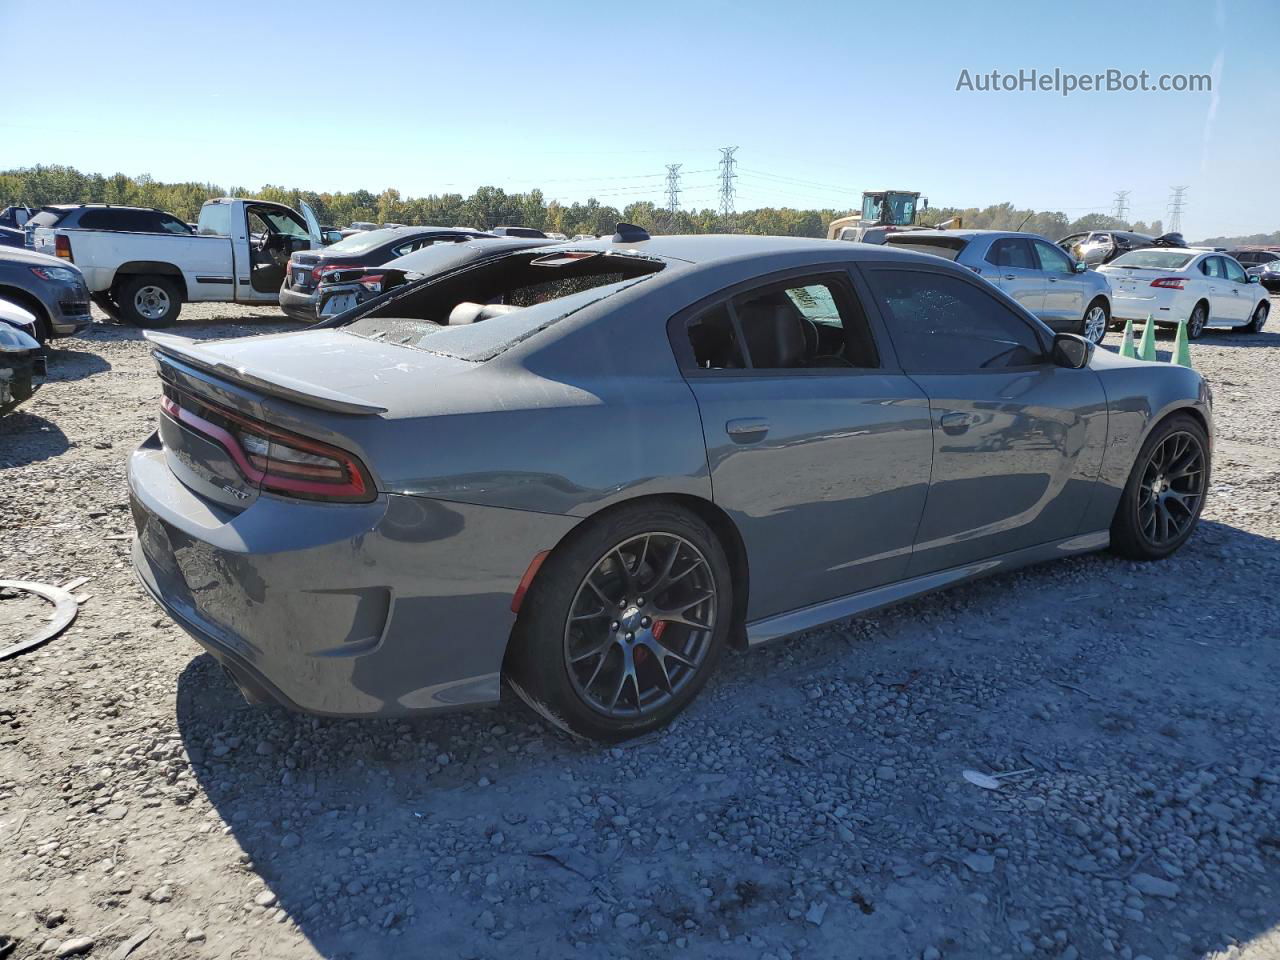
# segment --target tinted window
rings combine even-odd
[[[696,365],[701,369],[739,369],[745,366],[740,346],[726,305],[721,304],[711,310],[694,318],[688,325],[688,336],[694,355]]]
[[[1041,343],[1030,325],[987,292],[960,278],[923,271],[893,270],[869,270],[868,277],[876,297],[880,300],[903,368],[909,372],[958,372],[1022,366],[1039,362],[1043,354]]]
[[[1236,282],[1247,283],[1247,275],[1237,262],[1229,258],[1219,258],[1224,265],[1227,279]]]
[[[727,306],[721,304],[693,319],[687,330],[697,365],[703,369],[731,369],[743,366],[759,369],[869,368],[879,364],[865,316],[850,288],[842,279],[833,277],[791,281],[771,285],[734,296]]]
[[[394,248],[392,252],[393,257],[403,256],[422,248],[438,243],[452,243],[465,241],[469,239],[466,235],[456,234],[418,237]]]
[[[190,235],[191,231],[185,222],[168,214],[161,213],[156,215],[158,222],[159,229],[162,231],[182,235]]]
[[[1038,265],[1033,258],[1029,243],[1025,239],[1017,238],[1001,238],[994,241],[985,258],[988,262],[998,266],[1014,268],[1031,269],[1038,269]]]
[[[1040,269],[1052,273],[1065,274],[1074,273],[1074,264],[1057,248],[1043,241],[1038,240],[1033,242]]]
[[[731,303],[746,350],[749,366],[758,369],[873,367],[877,365],[866,321],[848,288],[837,279],[794,281],[739,295]]]
[[[917,236],[910,233],[888,234],[885,243],[891,246],[902,247],[917,252],[930,254],[954,261],[967,245],[967,240],[957,237]]]

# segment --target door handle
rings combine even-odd
[[[940,419],[940,424],[944,432],[950,435],[957,435],[966,432],[971,425],[978,421],[976,416],[960,412],[953,412],[942,415]]]
[[[727,421],[725,425],[726,432],[735,443],[752,443],[764,438],[771,426],[767,419],[758,417],[734,419]]]
[[[1010,280],[1016,280],[1018,276],[1011,274],[1005,274],[1001,279]]]

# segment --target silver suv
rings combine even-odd
[[[1081,262],[1072,261],[1060,248],[1035,234],[985,230],[920,230],[891,233],[885,238],[888,245],[936,255],[961,264],[987,279],[1056,331],[1080,334],[1096,344],[1102,341],[1111,322],[1111,288],[1106,277]]]

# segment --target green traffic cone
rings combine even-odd
[[[1179,319],[1173,350],[1170,360],[1174,364],[1180,365],[1192,369],[1187,332],[1187,319]]]
[[[1133,320],[1130,318],[1126,320],[1123,332],[1122,344],[1119,351],[1119,356],[1123,357],[1132,358],[1136,357],[1133,327]]]
[[[1146,361],[1153,361],[1158,360],[1155,345],[1155,325],[1152,317],[1149,313],[1138,349],[1138,357]]]

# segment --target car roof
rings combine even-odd
[[[1008,230],[980,229],[936,229],[895,231],[888,234],[885,240],[903,236],[909,236],[942,237],[946,236],[970,238],[982,236],[1002,236],[1026,238],[1045,239],[1039,235],[1031,233]]]
[[[609,237],[593,240],[557,242],[546,250],[548,254],[560,250],[619,252],[623,251],[694,264],[706,264],[743,258],[810,251],[823,254],[835,259],[856,259],[863,256],[915,259],[921,255],[887,249],[883,246],[813,238],[734,234],[702,234],[698,235],[668,235],[654,236],[647,240],[616,243]]]
[[[89,208],[123,210],[137,210],[149,212],[164,212],[160,208],[139,206],[101,203],[70,203],[68,204],[52,204],[44,205],[39,209],[46,210],[68,211],[72,210]]]

